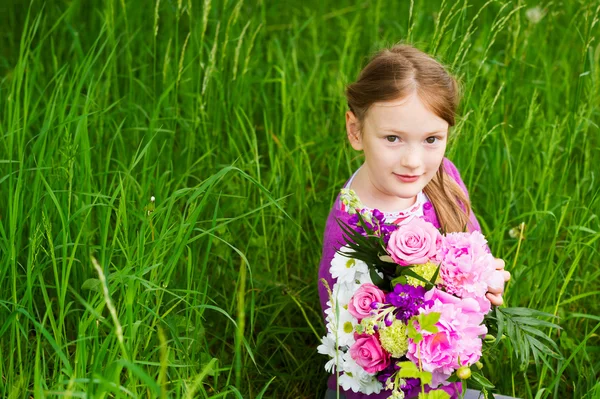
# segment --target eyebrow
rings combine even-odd
[[[407,133],[403,131],[395,129],[382,129],[388,132],[391,132],[399,134],[406,135]],[[426,136],[443,133],[446,134],[447,132],[443,130],[439,130],[437,131],[429,132],[422,134],[425,136]]]

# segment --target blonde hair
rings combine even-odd
[[[404,44],[397,44],[389,48],[378,51],[361,71],[357,81],[348,85],[345,92],[349,108],[362,126],[370,106],[374,103],[404,98],[415,92],[429,110],[447,122],[451,128],[455,123],[456,112],[460,99],[460,90],[458,82],[437,60],[414,47]],[[434,178],[425,186],[424,191],[432,202],[441,227],[444,232],[466,231],[469,219],[470,203],[466,195],[456,181],[446,173],[442,162]]]

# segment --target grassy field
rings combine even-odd
[[[338,189],[362,161],[345,141],[343,91],[373,51],[403,39],[437,56],[463,81],[464,97],[448,156],[456,163],[470,191],[473,205],[495,256],[504,258],[513,276],[504,298],[510,306],[528,306],[560,316],[561,333],[549,331],[566,359],[522,368],[507,343],[484,354],[485,372],[502,393],[528,398],[600,398],[600,374],[600,128],[600,1],[527,1],[306,1],[299,2],[182,0],[134,1],[128,0],[10,1],[0,4],[0,397],[83,397],[313,398],[322,396],[327,376],[316,348],[324,331],[317,294],[317,271],[325,219]],[[508,233],[524,222],[524,240]]]

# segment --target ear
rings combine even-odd
[[[351,145],[354,149],[359,151],[363,149],[361,132],[360,131],[360,125],[358,120],[352,111],[347,111],[345,115],[346,119],[346,125],[347,135]]]

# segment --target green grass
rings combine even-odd
[[[437,56],[462,80],[465,92],[449,156],[457,164],[470,191],[474,208],[495,255],[504,258],[513,276],[504,298],[510,306],[527,306],[560,315],[561,334],[548,330],[563,352],[566,360],[520,368],[507,343],[484,355],[485,373],[503,393],[528,398],[600,398],[600,284],[600,172],[599,1],[545,2],[545,16],[536,24],[527,17],[535,2],[432,1],[362,2],[308,0],[301,2],[163,0],[153,3],[127,0],[34,2],[13,1],[0,5],[0,392],[5,397],[89,397],[310,398],[322,395],[327,376],[315,347],[324,331],[317,294],[317,268],[325,219],[338,189],[361,162],[345,141],[343,88],[355,78],[370,52],[403,39]],[[525,237],[517,254],[518,241],[507,232],[525,222]]]

